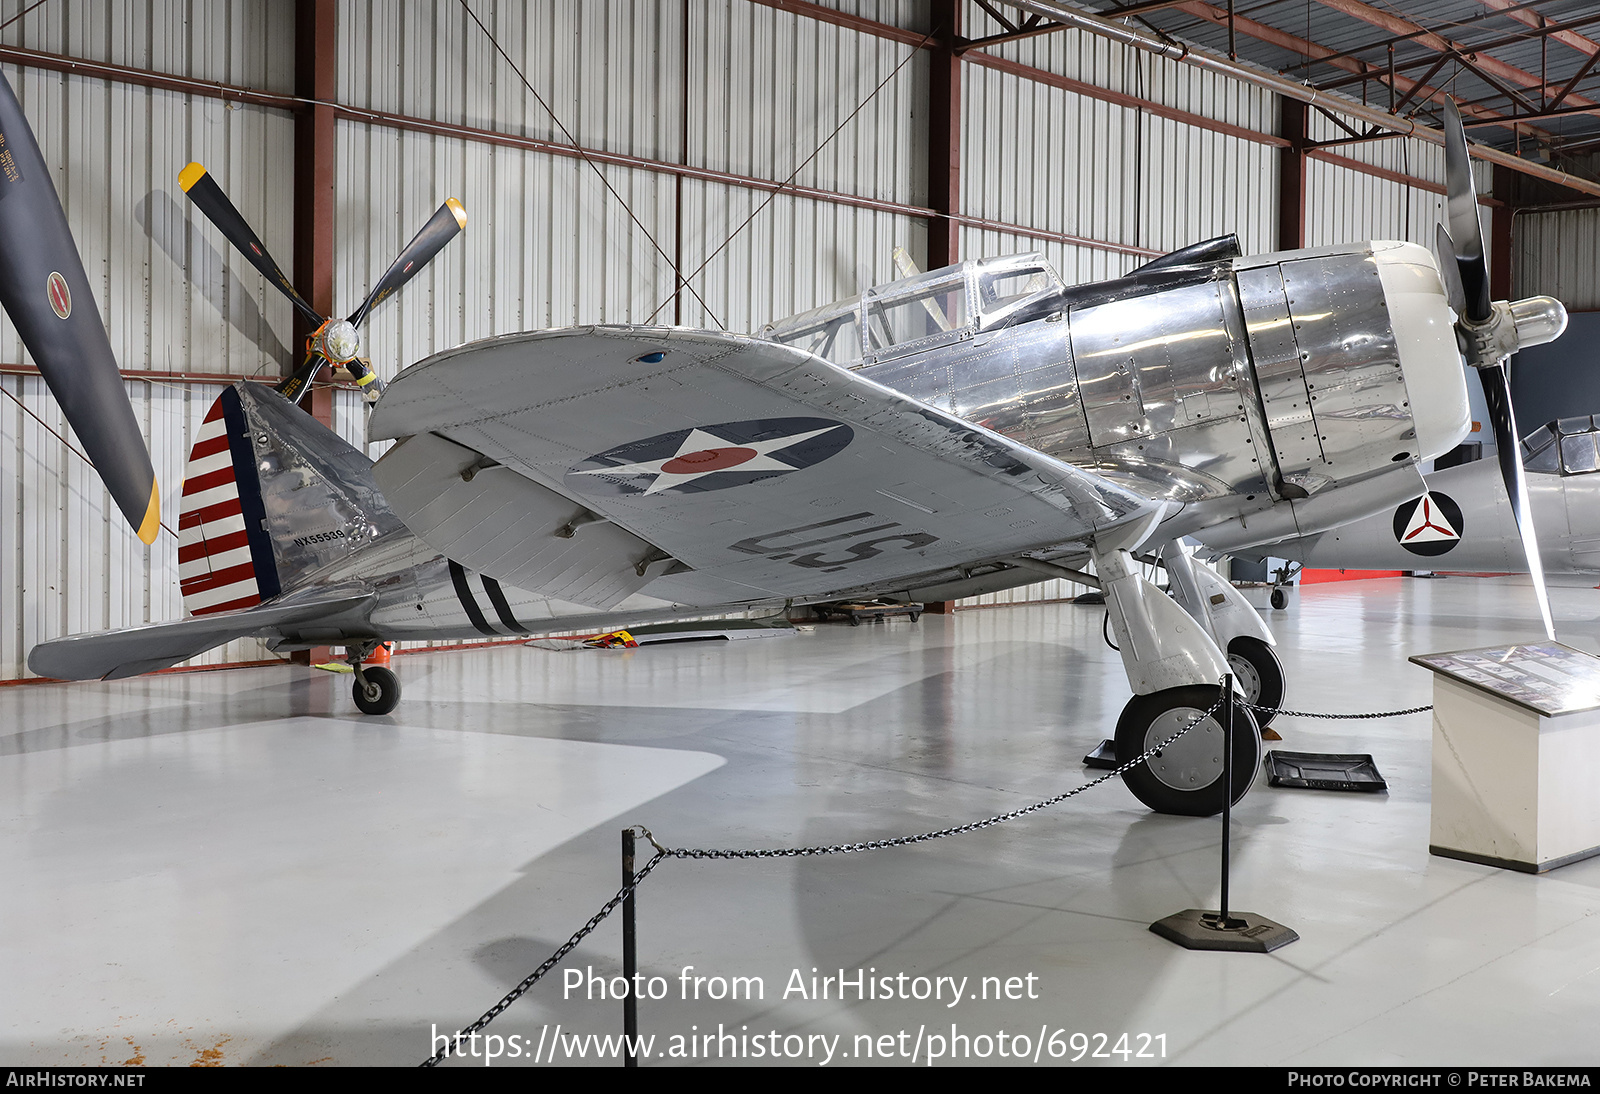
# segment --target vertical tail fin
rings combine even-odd
[[[244,410],[237,387],[223,390],[204,420],[186,466],[179,522],[179,565],[180,587],[186,610],[196,616],[254,606],[277,595],[280,590],[276,562],[267,531],[259,481]]]
[[[360,576],[339,566],[381,538],[406,531],[373,482],[370,459],[271,389],[259,384],[241,383],[223,391],[205,419],[188,461],[180,513],[180,585],[186,609],[195,616],[254,606],[311,581]]]

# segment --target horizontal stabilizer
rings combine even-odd
[[[166,668],[221,644],[243,637],[292,638],[310,631],[320,640],[336,639],[347,624],[357,631],[378,600],[376,594],[330,596],[288,604],[251,608],[138,627],[59,638],[36,645],[28,657],[28,668],[42,676],[65,680],[119,679]]]

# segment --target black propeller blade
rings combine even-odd
[[[160,501],[154,470],[48,168],[8,81],[0,74],[0,275],[0,300],[116,504],[144,543],[152,543],[160,527]]]
[[[1547,636],[1553,639],[1555,635],[1533,518],[1529,506],[1525,471],[1522,464],[1520,438],[1511,401],[1509,363],[1504,360],[1495,366],[1478,370],[1497,447],[1497,458],[1510,501],[1513,515],[1520,534]]]
[[[1445,133],[1448,232],[1441,224],[1436,233],[1446,288],[1469,345],[1489,343],[1479,334],[1493,329],[1493,322],[1510,322],[1509,313],[1497,318],[1490,294],[1488,269],[1477,212],[1477,200],[1464,128],[1454,101],[1447,99]],[[1478,360],[1475,353],[1468,357],[1480,376],[1497,449],[1498,462],[1522,543],[1547,637],[1555,638],[1553,623],[1521,457],[1520,438],[1511,401],[1508,357]]]
[[[201,164],[192,161],[179,174],[180,186],[208,218],[240,252],[243,256],[276,286],[314,327],[320,327],[326,320],[305,301],[272,258],[243,217]]]
[[[467,219],[466,211],[456,199],[450,197],[436,212],[394,261],[389,268],[373,287],[367,298],[347,321],[357,327],[373,308],[408,282],[447,244],[464,229]]]

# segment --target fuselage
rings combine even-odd
[[[1496,459],[1483,459],[1426,474],[1427,493],[1325,533],[1255,547],[1250,554],[1285,558],[1319,568],[1493,572],[1526,572],[1527,564]],[[1600,455],[1595,447],[1600,431],[1589,416],[1548,423],[1524,439],[1523,452],[1529,499],[1545,573],[1600,573]]]

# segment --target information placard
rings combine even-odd
[[[1409,657],[1411,662],[1500,697],[1540,714],[1551,716],[1600,709],[1600,658],[1560,643],[1547,643],[1501,646]]]

